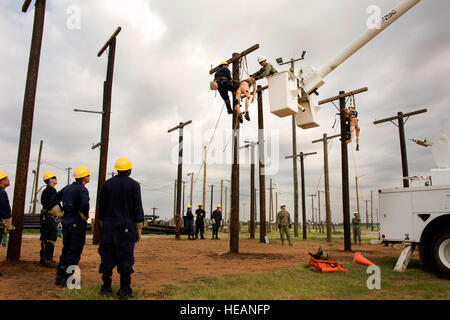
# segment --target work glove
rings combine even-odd
[[[143,222],[138,222],[140,223],[136,223],[137,237],[136,242],[139,242],[141,240],[142,234]]]
[[[2,219],[1,221],[3,225],[6,229],[12,225],[12,218],[7,218],[9,219]]]
[[[60,219],[64,216],[64,212],[62,211],[60,206],[57,203],[52,209],[48,211],[49,214],[56,217]]]
[[[80,216],[80,217],[83,221],[87,221],[87,218],[82,212],[78,211],[78,213]]]

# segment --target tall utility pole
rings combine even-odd
[[[224,216],[224,221],[223,225],[225,226],[227,223],[227,212],[228,196],[228,188],[229,187],[225,186],[225,199]]]
[[[43,142],[41,139],[40,144],[39,153],[38,157],[36,173],[36,180],[34,192],[34,197],[32,213],[34,216],[36,213],[36,206],[38,190],[39,180],[39,175],[41,162],[41,158]]]
[[[221,183],[220,194],[220,205],[222,209],[223,206],[223,179],[221,179]]]
[[[37,182],[37,179],[36,170],[32,170],[33,177],[33,181],[32,190],[35,190],[35,186]],[[34,202],[34,200],[33,194],[30,202],[29,213],[28,211],[29,215],[32,211],[33,204]]]
[[[266,229],[266,210],[265,187],[265,159],[264,124],[263,103],[262,96],[264,88],[258,85],[257,90],[258,112],[258,140],[259,148],[258,146],[259,162],[259,187],[260,195],[259,200],[260,204],[259,208],[260,212],[260,242],[265,243]]]
[[[213,197],[214,189],[214,185],[210,185],[209,187],[211,188],[211,199],[210,210],[211,215],[213,211]]]
[[[94,231],[93,238],[93,244],[100,244],[100,234],[101,230],[100,221],[98,218],[98,208],[100,192],[102,186],[106,179],[107,164],[109,143],[110,118],[111,114],[112,94],[113,77],[114,69],[116,46],[116,37],[121,31],[121,27],[118,27],[109,39],[98,53],[97,56],[101,57],[106,50],[109,49],[108,56],[106,81],[104,81],[103,96],[103,105],[102,120],[101,137],[99,171],[98,185],[97,190],[97,196]]]
[[[387,122],[391,122],[398,127],[399,131],[400,143],[401,156],[402,164],[403,180],[403,184],[404,188],[409,188],[409,182],[408,177],[409,177],[407,157],[406,142],[404,126],[405,122],[406,123],[410,116],[418,115],[419,114],[426,113],[428,109],[423,109],[412,112],[404,114],[402,112],[398,112],[396,116],[380,120],[374,122],[374,126],[375,125]],[[394,120],[398,120],[398,125],[393,122]],[[406,120],[403,119],[406,118]]]
[[[208,147],[204,146],[204,158],[203,167],[204,171],[203,186],[203,190],[202,203],[204,210],[206,207],[205,208],[206,203],[206,184],[207,178],[206,180],[207,168],[207,148]]]
[[[192,172],[187,175],[190,176],[191,176],[190,191],[190,201],[189,203],[192,207],[193,205],[193,194],[194,178],[194,172]]]
[[[177,201],[177,180],[175,180],[174,185],[174,202],[173,215],[173,219],[174,225],[176,225],[176,221],[177,205],[176,207]]]
[[[69,168],[65,168],[65,169],[68,173],[67,178],[67,185],[71,184],[70,183],[70,172],[72,168],[70,166]]]
[[[181,231],[181,214],[180,216],[181,208],[181,192],[182,178],[183,144],[183,133],[184,127],[192,123],[192,121],[190,120],[186,122],[180,122],[178,126],[175,127],[168,130],[168,134],[176,130],[179,130],[179,144],[178,167],[177,183],[176,200],[176,222],[175,227],[176,225],[175,233],[176,239],[179,240]]]
[[[272,178],[270,179],[269,196],[269,220],[268,231],[271,232],[271,224],[273,221],[273,191],[272,182]]]
[[[327,238],[327,242],[332,242],[332,234],[331,215],[330,192],[329,177],[328,154],[328,140],[342,136],[340,135],[336,135],[329,137],[326,133],[323,134],[323,138],[318,140],[312,141],[313,145],[315,143],[322,142],[323,146],[324,162],[324,173],[325,195],[326,212]]]
[[[231,209],[230,216],[231,214],[230,233],[230,253],[239,253],[239,192],[239,131],[238,110],[234,110],[232,120],[233,144],[233,160],[231,170]],[[232,58],[227,60],[228,65],[232,63],[232,71],[233,81],[238,82],[240,81],[240,63],[242,58],[259,48],[258,43],[240,53],[233,53]],[[220,65],[210,70],[209,72],[210,76],[220,69]],[[233,106],[235,106],[238,102],[234,96],[233,99]]]
[[[314,197],[318,196],[315,194],[310,194],[312,195],[308,195],[311,196],[312,214],[312,221],[313,225],[315,223],[314,212]]]
[[[182,181],[183,185],[183,189],[182,200],[181,212],[180,213],[182,217],[184,212],[185,196],[185,186],[186,182],[184,181]]]
[[[371,231],[373,231],[373,190],[371,190],[371,201],[370,199],[371,205]]]
[[[310,155],[314,155],[318,153],[317,152],[307,153],[306,154],[302,152],[301,153],[297,155],[293,155],[285,157],[285,159],[295,158],[299,158],[300,159],[301,167],[301,183],[302,205],[302,235],[304,240],[308,239],[307,238],[307,221],[306,212],[305,185],[304,164],[304,158]]]
[[[341,156],[342,178],[342,192],[343,214],[344,236],[344,251],[351,251],[351,238],[350,215],[350,200],[349,196],[350,192],[349,190],[348,161],[347,136],[346,119],[344,111],[346,104],[346,97],[357,95],[357,94],[368,91],[368,87],[366,87],[346,93],[345,91],[340,91],[338,96],[333,97],[320,101],[319,104],[320,105],[339,100],[340,127],[341,131],[340,133],[341,147]]]
[[[256,224],[256,218],[255,220],[256,215],[255,211],[256,205],[255,181],[255,146],[258,145],[258,142],[252,141],[245,141],[246,145],[241,148],[250,148],[250,194],[251,192],[250,201],[250,238],[253,239],[255,238]]]
[[[30,156],[33,122],[40,59],[45,17],[46,0],[36,0],[35,5],[35,11],[32,36],[27,75],[23,107],[16,169],[12,215],[12,224],[17,228],[11,231],[10,236],[7,253],[7,259],[13,261],[18,261],[20,258],[26,197],[27,182]],[[22,7],[22,12],[27,12],[32,0],[26,0]]]
[[[369,221],[368,206],[368,201],[370,200],[365,200],[366,204],[366,228],[367,230],[369,225]]]
[[[293,170],[294,192],[294,236],[298,238],[298,223],[299,219],[298,190],[298,177],[297,160],[293,157]],[[280,66],[287,64],[291,64],[290,72],[295,73],[295,63],[304,59],[307,51],[303,51],[301,57],[297,59],[291,58],[290,61],[284,62],[282,58],[275,59]],[[292,135],[293,155],[297,154],[297,142],[296,129],[297,131],[296,115],[292,115]]]

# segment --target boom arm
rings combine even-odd
[[[382,17],[379,23],[380,28],[369,29],[356,39],[329,62],[317,70],[313,68],[309,68],[304,70],[303,81],[303,87],[306,93],[310,94],[324,84],[323,78],[349,58],[360,49],[404,14],[422,0],[402,0],[399,5],[389,12],[389,13]]]

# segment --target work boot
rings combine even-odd
[[[250,121],[250,118],[249,113],[250,112],[246,111],[244,116],[247,121]]]
[[[58,266],[56,262],[52,260],[43,259],[42,265],[45,267],[50,268],[57,268],[57,266]]]
[[[281,241],[282,245],[284,245],[284,240]]]
[[[231,107],[227,106],[227,110],[228,114],[233,114],[233,109],[232,111]]]
[[[243,119],[242,114],[239,114],[238,117],[239,122],[242,124],[243,123]]]
[[[118,292],[117,293],[117,298],[121,300],[130,298],[134,297],[131,287],[131,274],[121,274],[120,277],[120,288]]]
[[[112,283],[111,274],[103,274],[102,278],[103,282],[103,284],[101,288],[101,295],[107,297],[111,296],[112,294],[112,290],[111,285]]]
[[[356,151],[359,151],[359,144],[357,144]]]
[[[289,246],[293,246],[294,245],[290,242],[292,241],[289,241]]]

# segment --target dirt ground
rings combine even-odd
[[[132,285],[135,290],[157,298],[157,294],[165,284],[175,284],[190,280],[200,276],[218,276],[228,274],[235,274],[257,272],[271,272],[301,264],[307,264],[309,259],[308,251],[315,251],[320,245],[333,257],[344,263],[352,263],[353,253],[344,251],[341,243],[330,246],[324,242],[312,241],[296,241],[292,247],[287,245],[281,246],[281,242],[276,240],[269,244],[261,244],[258,240],[240,239],[240,254],[229,254],[229,239],[213,240],[208,239],[192,241],[185,238],[181,240],[176,240],[172,238],[163,238],[153,237],[144,239],[136,245],[134,273],[132,279]],[[28,300],[43,299],[62,299],[61,293],[62,289],[54,284],[55,276],[55,269],[45,268],[39,265],[39,252],[40,246],[39,239],[22,239],[21,263],[13,263],[6,261],[6,248],[0,248],[0,271],[3,275],[0,279],[0,299],[24,299]],[[102,282],[98,270],[100,260],[97,250],[97,246],[92,245],[92,240],[87,238],[87,244],[84,249],[80,263],[82,286],[100,286]],[[364,244],[351,246],[354,251],[361,251],[368,259],[386,256],[399,256],[400,252],[398,248]],[[55,257],[58,262],[62,240],[58,240],[55,250]],[[113,284],[119,284],[118,274],[114,271]]]

